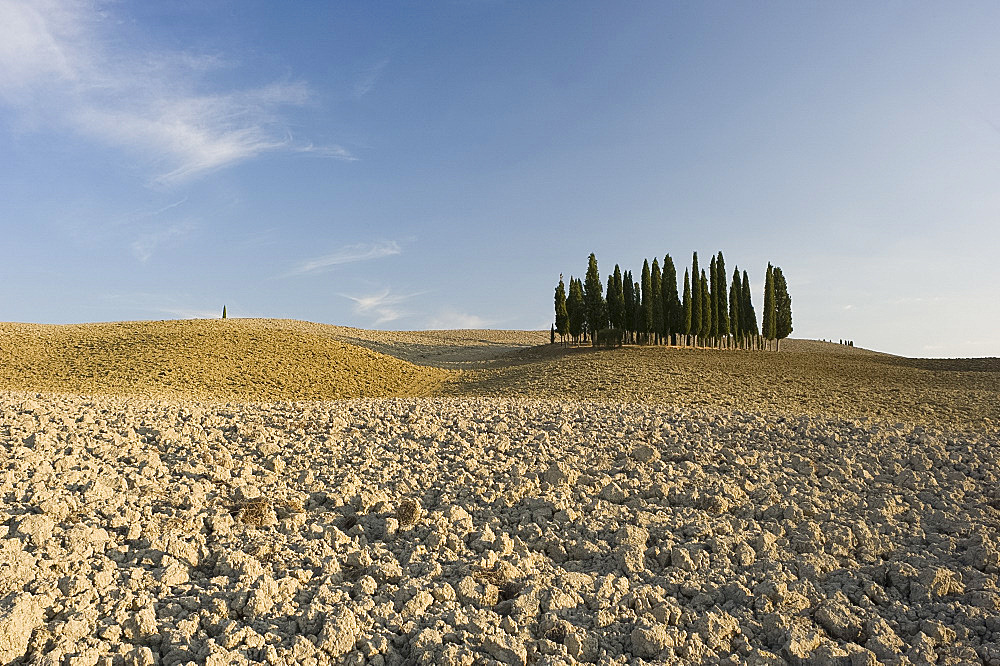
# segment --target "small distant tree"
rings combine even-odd
[[[774,267],[773,272],[775,319],[775,331],[776,347],[780,344],[780,340],[788,337],[793,330],[792,323],[791,300],[783,273],[780,267]]]
[[[688,270],[685,269],[683,288],[682,315],[683,316],[682,333],[686,336],[692,335],[692,319],[693,315],[692,308],[692,293]]]
[[[582,283],[579,279],[574,279],[571,277],[569,293],[567,301],[567,306],[569,321],[569,329],[570,335],[575,342],[579,342],[585,330],[586,320],[585,304]]]
[[[567,309],[566,290],[562,275],[560,273],[559,282],[555,290],[555,296],[554,300],[555,310],[555,328],[563,341],[569,332],[569,315]]]
[[[585,278],[584,293],[586,308],[586,320],[592,343],[596,345],[596,333],[607,327],[607,308],[603,293],[603,286],[600,275],[595,254],[591,253],[589,257],[588,267]]]
[[[775,295],[773,272],[773,267],[769,261],[766,272],[764,298],[762,328],[763,337],[767,340],[773,340],[776,336],[776,318]]]
[[[662,279],[661,270],[657,258],[654,258],[651,268],[651,283],[650,300],[652,312],[651,332],[651,336],[657,345],[661,339],[663,324]]]
[[[226,306],[224,305],[222,313],[222,319],[226,319],[227,317],[227,313]]]
[[[555,344],[555,336],[556,336],[554,323],[550,329],[550,344]]]

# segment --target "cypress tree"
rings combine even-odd
[[[716,257],[713,255],[710,261],[709,276],[709,295],[711,319],[710,337],[717,340],[719,334],[718,325],[719,318],[718,315],[718,293],[717,264]]]
[[[742,287],[743,299],[740,310],[742,323],[741,327],[745,335],[750,335],[755,336],[759,334],[759,330],[755,312],[752,301],[752,294],[748,277],[748,273],[744,270],[742,274]]]
[[[769,261],[766,272],[763,310],[762,331],[763,335],[766,340],[771,340],[775,338],[776,326],[775,291],[774,289],[773,268]]]
[[[727,337],[730,333],[730,318],[728,313],[729,309],[727,293],[728,289],[727,284],[727,278],[724,258],[721,249],[717,255],[716,264],[717,285],[718,293],[718,331],[720,336]]]
[[[685,269],[683,289],[682,315],[683,319],[682,327],[682,331],[685,336],[692,335],[692,318],[693,314],[692,309],[692,294],[688,270]]]
[[[586,319],[585,306],[582,284],[580,280],[571,278],[567,306],[569,321],[569,331],[572,338],[575,342],[579,342],[585,330]]]
[[[226,319],[227,317],[227,315],[226,306],[224,305],[222,313],[222,319]]]
[[[734,267],[734,272],[731,284],[729,288],[729,320],[730,332],[738,341],[745,334],[741,327],[742,319],[740,309],[742,298],[742,291],[739,271],[738,267]]]
[[[625,271],[623,278],[623,327],[626,332],[626,336],[631,342],[634,331],[634,290],[632,278],[630,271]]]
[[[660,267],[657,258],[654,257],[653,263],[651,269],[651,288],[650,299],[652,307],[652,324],[651,329],[653,338],[656,344],[659,344],[662,336],[663,321],[664,317],[662,294],[662,276]]]
[[[702,303],[702,321],[701,328],[703,336],[709,335],[712,328],[712,316],[710,304],[710,296],[707,278],[704,269],[701,270],[700,287]]]
[[[613,296],[615,313],[617,313],[617,319],[612,324],[615,328],[624,329],[624,321],[625,301],[623,289],[623,281],[622,274],[618,265],[616,264],[613,276],[614,282],[614,289]]]
[[[567,329],[571,343],[574,339],[573,335],[575,316],[576,318],[575,310],[576,304],[574,300],[574,280],[571,275],[568,288],[566,304],[567,314]]]
[[[615,328],[616,317],[614,293],[614,278],[613,274],[608,274],[607,279],[605,297],[605,301],[607,309],[608,328]]]
[[[692,285],[692,329],[691,334],[698,336],[704,334],[708,332],[702,330],[703,319],[702,312],[702,294],[698,264],[697,252],[693,253],[691,277]]]
[[[643,328],[644,317],[641,296],[641,286],[639,282],[635,282],[633,285],[634,302],[633,309],[634,318],[633,323],[633,329],[635,332],[635,340],[637,344],[640,343],[639,336]]]
[[[609,329],[614,329],[614,317],[612,311],[614,307],[614,278],[612,273],[607,276],[607,280],[605,294],[604,298],[605,306],[606,327]]]
[[[792,331],[791,299],[787,289],[787,285],[782,271],[780,267],[775,267],[773,271],[774,293],[774,299],[776,315],[775,330],[776,345],[780,345],[780,340],[786,338]]]
[[[672,343],[672,337],[680,332],[682,325],[681,319],[682,315],[678,293],[677,277],[676,270],[672,259],[668,253],[664,259],[662,274],[662,293],[664,326],[663,333],[666,337],[668,345]]]
[[[554,324],[553,324],[550,329],[550,344],[554,344],[555,342],[555,328]]]
[[[607,308],[603,293],[603,286],[599,272],[595,253],[589,255],[588,267],[585,278],[584,293],[587,326],[590,333],[592,343],[596,345],[596,333],[607,327]]]
[[[644,260],[641,278],[641,319],[640,330],[643,335],[643,340],[644,344],[649,344],[649,334],[652,328],[653,320],[653,308],[651,290],[651,274],[648,260]]]
[[[562,274],[560,274],[559,282],[555,290],[555,296],[554,300],[555,306],[555,329],[563,340],[569,332],[569,316],[567,308],[565,283],[564,283]]]
[[[567,301],[567,307],[569,318],[570,338],[572,342],[579,343],[579,337],[585,329],[585,312],[582,297],[582,288],[577,294],[577,279],[571,276],[568,284]],[[578,322],[579,331],[575,336],[573,332],[574,326],[574,321]]]

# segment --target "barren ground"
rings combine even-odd
[[[913,360],[812,341],[789,341],[781,353],[626,347],[615,351],[548,346],[548,332],[486,331],[376,332],[275,319],[50,326],[0,323],[0,663],[126,666],[161,664],[540,664],[1000,664],[1000,366],[996,359]]]

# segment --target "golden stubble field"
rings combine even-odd
[[[123,395],[249,402],[284,400],[323,400],[360,397],[423,396],[435,393],[449,372],[440,369],[420,366],[338,340],[330,327],[294,321],[231,319],[129,322],[68,325],[0,324],[0,385],[11,390],[103,395]]]
[[[223,401],[325,400],[364,397],[491,396],[659,404],[785,414],[819,414],[985,430],[1000,428],[1000,361],[996,359],[936,360],[902,358],[829,343],[791,340],[780,353],[644,347],[628,347],[611,350],[550,345],[545,331],[371,331],[288,320],[230,319],[129,322],[69,325],[0,324],[0,389],[96,395],[131,395]]]

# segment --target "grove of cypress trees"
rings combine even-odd
[[[683,288],[682,314],[683,320],[681,332],[686,336],[692,335],[692,319],[693,315],[691,286],[688,271],[689,270],[685,269]],[[688,343],[686,339],[685,345]]]
[[[740,310],[740,306],[742,301],[742,291],[739,270],[737,265],[734,269],[732,282],[729,288],[729,323],[730,333],[738,342],[742,342],[742,337],[745,333],[741,327],[742,319]]]
[[[676,269],[671,257],[668,253],[664,259],[662,274],[662,294],[664,327],[663,332],[668,344],[673,344],[672,338],[680,332],[682,325],[681,319],[682,315],[678,290]]]
[[[559,282],[555,290],[555,329],[563,340],[569,332],[569,316],[567,308],[565,283],[564,283],[562,274],[560,274]]]
[[[660,267],[657,258],[654,257],[651,269],[651,286],[650,299],[652,307],[652,326],[651,326],[653,341],[657,344],[661,342],[664,314],[663,310],[662,291],[662,276]]]
[[[717,255],[716,266],[718,313],[718,329],[719,335],[725,338],[730,334],[730,318],[728,313],[727,280],[724,257],[721,249]]]
[[[643,336],[643,343],[648,344],[653,321],[653,309],[651,293],[651,274],[648,260],[644,260],[641,278],[641,321],[640,330]]]
[[[601,330],[607,327],[607,308],[603,293],[603,286],[600,275],[595,254],[591,253],[589,257],[588,267],[585,278],[584,293],[586,308],[586,320],[592,343],[596,345],[596,334]]]
[[[626,332],[626,339],[631,342],[633,339],[634,328],[633,323],[635,318],[634,311],[634,290],[631,272],[626,270],[623,277],[623,327]]]
[[[780,267],[774,267],[773,272],[775,317],[775,331],[776,347],[780,344],[780,340],[786,338],[792,331],[791,299],[787,289],[787,284]]]
[[[755,336],[759,334],[759,330],[755,311],[753,306],[751,290],[747,272],[744,270],[742,274],[742,290],[743,298],[740,309],[741,317],[741,327],[745,335],[751,336]]]
[[[586,319],[585,304],[582,284],[580,280],[571,278],[567,306],[569,321],[569,331],[572,338],[575,342],[579,342],[585,330]]]
[[[697,344],[697,337],[703,334],[707,335],[708,332],[702,330],[703,319],[702,310],[703,306],[697,252],[693,253],[691,276],[692,288],[692,329],[691,334],[696,336],[695,344]]]
[[[773,267],[769,261],[766,272],[762,326],[762,331],[763,335],[766,340],[771,340],[775,338],[776,330],[776,319],[775,296],[773,273]]]
[[[595,253],[590,253],[585,280],[571,277],[568,287],[560,273],[554,300],[556,317],[550,333],[579,343],[589,340],[596,346],[600,332],[609,326],[619,332],[618,342],[732,348],[779,349],[781,341],[792,333],[791,300],[782,269],[768,262],[764,286],[764,299],[759,328],[753,302],[748,272],[734,267],[731,284],[727,275],[723,251],[711,256],[709,267],[699,268],[698,253],[693,251],[691,270],[685,269],[683,285],[679,284],[676,267],[669,253],[664,256],[662,266],[658,258],[643,260],[641,279],[635,280],[631,271],[623,271],[617,264],[604,285],[601,280]],[[683,286],[683,299],[677,292]]]
[[[708,282],[704,269],[702,269],[700,280],[700,288],[702,304],[702,318],[701,329],[703,337],[709,337],[712,329],[712,315],[710,301],[710,296]]]

